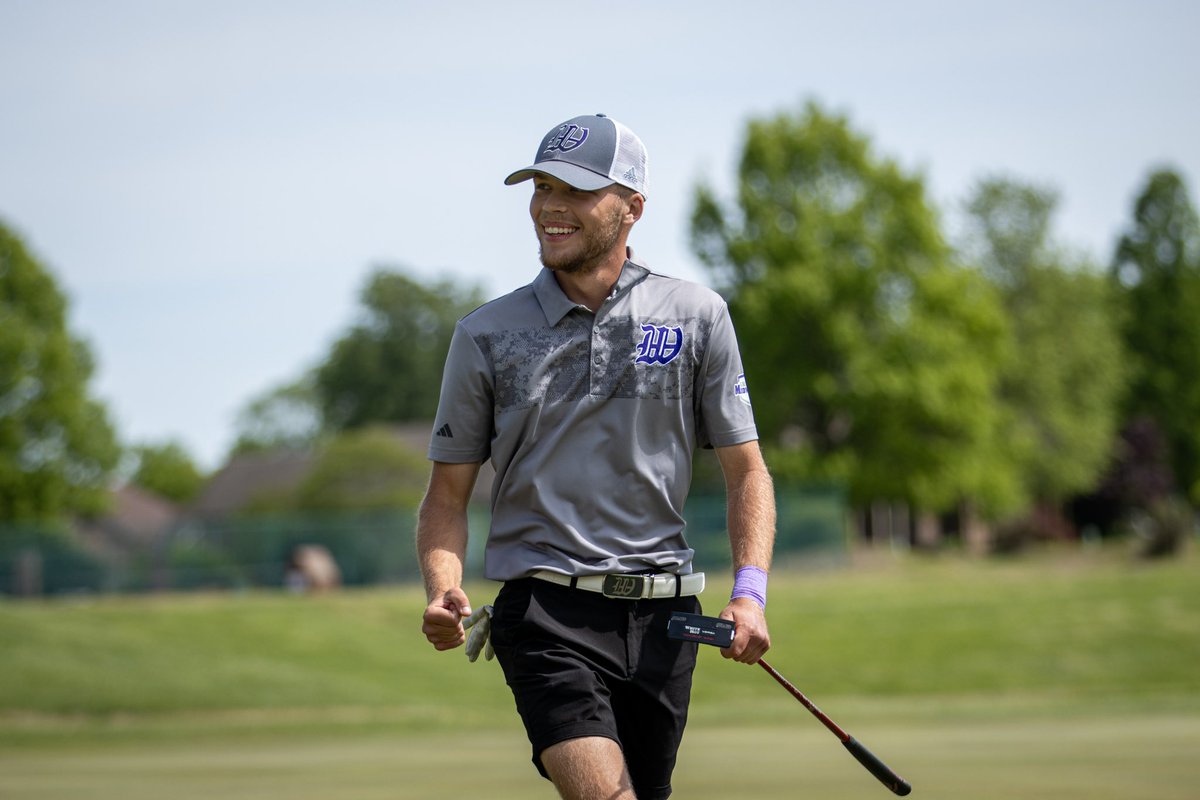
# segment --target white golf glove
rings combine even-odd
[[[494,650],[490,641],[490,630],[493,606],[489,605],[482,605],[463,621],[464,629],[470,631],[466,643],[466,652],[469,662],[475,662],[478,658],[482,651],[485,659],[491,661],[494,657]]]

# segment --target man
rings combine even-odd
[[[626,246],[646,203],[646,152],[630,129],[603,115],[576,117],[547,133],[531,166],[508,175],[507,185],[532,180],[531,212],[544,268],[532,283],[477,309],[459,322],[449,349],[431,447],[432,477],[418,517],[417,545],[429,601],[422,630],[438,651],[459,647],[466,639],[463,620],[473,612],[461,586],[467,537],[466,507],[482,461],[490,458],[495,466],[491,526],[485,552],[485,577],[503,582],[491,616],[491,642],[532,743],[534,764],[568,800],[666,799],[686,716],[697,645],[667,638],[667,622],[674,610],[698,613],[703,574],[694,573],[682,517],[696,446],[714,446],[725,477],[736,590],[720,616],[736,623],[735,641],[721,653],[737,661],[754,664],[770,645],[764,614],[775,518],[772,483],[761,456],[733,328],[723,299],[704,287],[652,273]]]

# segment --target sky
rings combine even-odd
[[[497,295],[527,284],[540,268],[528,208],[529,186],[505,187],[503,176],[530,163],[544,133],[579,113],[605,113],[637,131],[650,152],[648,207],[630,242],[656,271],[712,285],[687,243],[690,201],[700,181],[727,197],[748,120],[799,111],[810,99],[841,115],[883,155],[925,178],[929,196],[952,232],[970,189],[983,177],[1006,176],[1052,188],[1061,196],[1053,230],[1059,242],[1102,265],[1108,261],[1150,170],[1170,166],[1188,181],[1194,203],[1200,174],[1199,4],[1188,2],[761,2],[419,2],[0,0],[0,221],[18,234],[68,295],[70,330],[89,343],[98,362],[91,391],[106,404],[123,444],[181,442],[206,470],[219,466],[236,436],[236,416],[251,400],[315,367],[358,317],[358,294],[374,268],[400,268],[423,280],[451,277]]]

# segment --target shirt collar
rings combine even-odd
[[[565,295],[550,269],[543,267],[532,283],[533,290],[546,318],[547,324],[554,328],[577,305]],[[611,293],[610,298],[618,296],[646,277],[650,272],[647,266],[637,258],[631,248],[627,248],[627,257],[618,280]]]

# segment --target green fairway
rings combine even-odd
[[[306,597],[267,593],[79,599],[28,603],[0,602],[0,798],[310,798],[555,797],[529,764],[527,746],[497,665],[431,651],[418,632],[422,596],[413,587]],[[840,723],[910,781],[918,798],[1191,798],[1200,773],[1200,565],[1195,556],[1166,564],[1135,564],[1110,553],[1063,553],[1026,561],[892,560],[829,573],[777,572],[771,587],[772,663]],[[699,666],[692,717],[676,776],[676,798],[881,797],[890,796],[809,714],[760,669],[728,662],[706,647]],[[705,610],[716,613],[728,591],[728,580],[712,575]],[[472,586],[475,603],[491,600],[493,585]]]
[[[0,795],[8,800],[178,799],[289,800],[480,797],[502,800],[557,796],[529,765],[527,748],[520,731],[467,729],[437,733],[345,731],[342,735],[226,735],[106,744],[97,743],[0,751]],[[1144,798],[1186,800],[1195,797],[1200,771],[1194,756],[1200,749],[1200,719],[1195,714],[1130,714],[1019,720],[903,724],[894,716],[884,725],[854,715],[852,730],[914,785],[914,797],[984,800],[1110,800]],[[730,726],[699,720],[687,734],[676,775],[676,797],[695,800],[741,798],[879,798],[891,796],[821,728],[798,714],[794,725]]]

